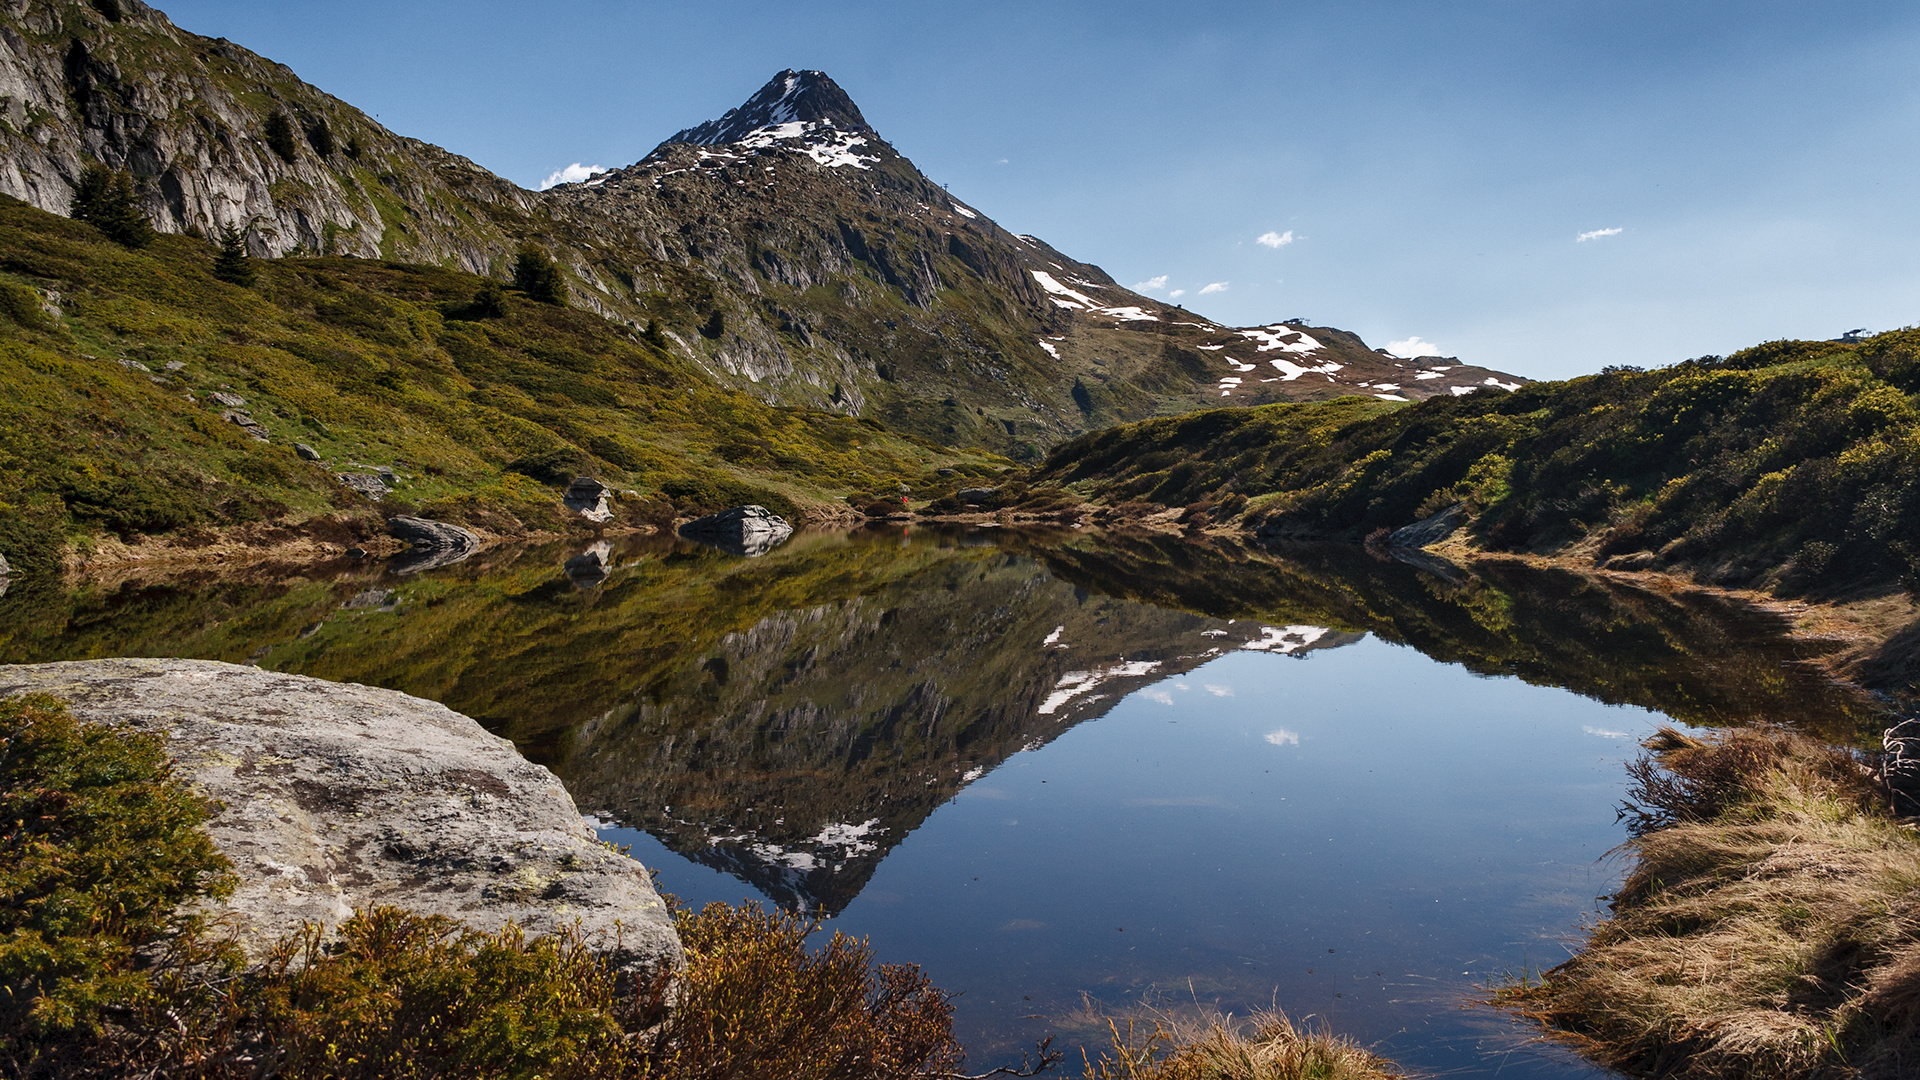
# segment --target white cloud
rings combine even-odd
[[[1600,728],[1588,725],[1583,725],[1583,731],[1588,734],[1611,739],[1622,739],[1631,738],[1631,733]]]
[[[1178,299],[1186,294],[1186,290],[1182,289],[1174,289],[1169,294],[1170,299]]]
[[[1004,165],[1009,164],[1009,159],[1005,158],[997,159],[994,164],[999,165]]]
[[[1146,281],[1137,284],[1133,287],[1135,291],[1148,292],[1158,291],[1165,288],[1169,280],[1169,275],[1162,274],[1151,278]]]
[[[1293,243],[1295,239],[1292,230],[1288,230],[1284,233],[1267,232],[1257,238],[1256,243],[1276,249]]]
[[[1171,706],[1174,702],[1173,696],[1164,689],[1151,689],[1144,692],[1143,696],[1150,700]]]
[[[1613,227],[1579,233],[1575,242],[1582,242],[1621,234],[1625,230],[1621,227]]]
[[[1232,686],[1210,684],[1205,684],[1204,689],[1210,694],[1220,697],[1231,697],[1235,695]]]
[[[1291,745],[1295,746],[1299,745],[1300,737],[1297,732],[1281,728],[1265,734],[1265,741],[1275,746]]]
[[[606,167],[599,165],[586,165],[576,162],[560,170],[554,172],[539,185],[539,189],[543,191],[564,183],[575,183],[587,180],[595,175],[609,171]]]
[[[1440,348],[1433,343],[1421,340],[1417,335],[1404,340],[1388,342],[1387,351],[1395,356],[1406,359],[1442,355]]]
[[[1203,287],[1200,291],[1200,295],[1206,295],[1224,292],[1228,290],[1230,286],[1230,282],[1214,282]]]

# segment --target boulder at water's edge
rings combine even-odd
[[[0,667],[0,696],[37,692],[64,699],[77,718],[164,734],[182,777],[224,806],[207,825],[214,842],[234,865],[241,883],[224,907],[243,946],[253,957],[309,919],[336,926],[358,908],[383,905],[454,917],[482,930],[497,930],[510,920],[537,936],[577,923],[584,939],[622,968],[643,972],[681,963],[682,951],[669,914],[641,864],[600,844],[558,779],[472,719],[436,703],[393,691],[207,661],[172,659],[113,659]]]

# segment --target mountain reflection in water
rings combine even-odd
[[[1471,572],[1376,560],[1346,545],[1272,549],[1093,534],[874,530],[802,535],[752,560],[665,537],[487,553],[439,569],[346,562],[55,589],[18,587],[0,603],[0,662],[124,655],[200,656],[403,690],[468,713],[559,774],[581,807],[603,825],[735,878],[785,907],[829,916],[848,911],[892,853],[945,805],[957,823],[1004,784],[979,782],[1021,752],[1041,750],[1132,696],[1172,708],[1162,726],[1203,716],[1186,703],[1233,690],[1183,678],[1193,672],[1241,671],[1259,656],[1374,653],[1347,649],[1369,635],[1431,657],[1413,669],[1399,652],[1366,661],[1423,686],[1434,661],[1655,712],[1695,725],[1783,721],[1837,742],[1859,739],[1879,710],[1799,664],[1810,648],[1783,640],[1778,620],[1711,597],[1662,595],[1582,576],[1504,564]],[[989,1004],[1005,969],[965,976],[980,996],[962,1003],[976,1049],[995,1050],[1021,1005]],[[1148,805],[1202,813],[1214,794],[1145,794],[1105,812],[1116,822]],[[1302,725],[1282,718],[1246,736],[1271,748],[1301,748]],[[1197,775],[1230,774],[1248,755],[1234,743]],[[1102,978],[1063,956],[1060,977],[1089,990]],[[1106,820],[1061,824],[1095,846]],[[1153,752],[1172,761],[1199,743],[1177,738]],[[906,940],[925,951],[942,929],[920,926]],[[669,868],[664,887],[714,893],[712,883],[679,885]],[[1111,783],[1152,783],[1113,764]],[[1265,946],[1236,939],[1222,947],[1252,956]],[[1604,788],[1580,789],[1617,799],[1617,764]],[[1234,715],[1257,715],[1268,703],[1239,701]],[[1373,718],[1348,725],[1363,739]],[[1141,745],[1173,738],[1163,726]],[[1195,944],[1168,946],[1190,960]]]

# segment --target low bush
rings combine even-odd
[[[173,775],[160,737],[75,721],[54,698],[26,697],[0,702],[0,822],[0,936],[0,1070],[12,1077],[170,1076],[233,1080],[270,1076],[292,1080],[423,1080],[429,1078],[628,1080],[866,1080],[950,1076],[964,1058],[952,1036],[949,1000],[914,966],[876,965],[866,943],[837,934],[817,951],[808,947],[817,924],[750,905],[674,911],[688,964],[644,983],[613,969],[571,932],[531,939],[514,926],[484,934],[451,920],[384,908],[358,912],[329,935],[311,926],[245,969],[238,949],[212,936],[192,902],[224,897],[234,885],[229,866],[201,827],[214,809]]]

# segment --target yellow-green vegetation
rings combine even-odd
[[[1354,400],[1212,412],[1130,425],[1080,437],[1056,449],[1036,477],[1113,505],[1141,499],[1168,506],[1219,508],[1266,535],[1358,539],[1461,503],[1473,515],[1472,536],[1486,548],[1511,551],[1590,550],[1597,559],[1621,556],[1634,568],[1685,566],[1723,584],[1754,584],[1816,593],[1920,580],[1920,343],[1920,330],[1901,330],[1857,342],[1782,341],[1651,371],[1618,367],[1584,378],[1397,406]]]
[[[1718,1078],[1909,1077],[1920,1071],[1920,835],[1886,811],[1886,794],[1854,756],[1792,735],[1743,731],[1704,741],[1667,728],[1649,740],[1624,808],[1637,834],[1623,849],[1632,864],[1607,920],[1595,927],[1580,954],[1541,978],[1504,989],[1498,999],[1564,1033],[1595,1058],[1637,1075]]]
[[[754,907],[675,911],[688,965],[643,984],[610,968],[569,933],[531,940],[514,927],[480,934],[450,921],[383,908],[359,913],[326,936],[313,927],[250,967],[192,911],[195,901],[219,898],[231,884],[227,865],[200,828],[211,809],[171,775],[158,738],[75,721],[51,698],[0,701],[0,801],[11,824],[0,843],[0,962],[8,992],[0,1003],[0,1064],[15,1077],[164,1075],[218,1078],[661,1078],[887,1078],[949,1074],[960,1063],[947,998],[914,967],[874,964],[866,944],[838,935],[817,951],[807,947],[815,925]]]
[[[1198,1019],[1157,1016],[1146,1022],[1107,1020],[1111,1045],[1097,1058],[1086,1058],[1083,1075],[1089,1080],[1392,1080],[1403,1075],[1391,1064],[1345,1037],[1300,1028],[1281,1013],[1259,1013],[1242,1021],[1221,1013]]]
[[[502,316],[486,317],[474,302],[487,280],[452,270],[345,258],[260,260],[253,289],[217,279],[215,246],[189,237],[163,236],[138,251],[111,242],[95,229],[0,197],[0,442],[0,554],[29,574],[52,567],[64,541],[98,532],[152,533],[265,520],[294,521],[335,510],[418,513],[506,531],[565,523],[557,490],[581,472],[642,494],[622,511],[630,521],[757,501],[788,516],[856,489],[885,489],[943,466],[988,475],[1002,464],[889,433],[879,424],[830,413],[775,407],[717,386],[707,374],[624,324],[509,292]],[[333,479],[369,467],[391,467],[405,482],[377,509]],[[228,416],[238,409],[271,438],[260,442]],[[293,443],[309,444],[325,461],[303,461]],[[215,392],[245,401],[223,406]]]

